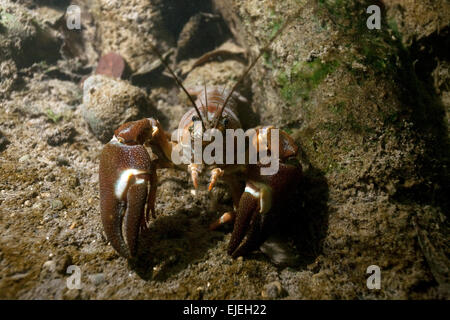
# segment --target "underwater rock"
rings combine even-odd
[[[229,35],[228,29],[221,18],[217,15],[206,13],[198,13],[190,18],[183,28],[178,39],[177,45],[176,62],[181,60],[199,56],[218,47]]]
[[[438,33],[446,28],[448,28],[450,24],[450,2],[446,0],[424,0],[419,2],[412,0],[389,0],[383,1],[386,11],[386,15],[389,22],[402,36],[402,41],[406,44],[411,43],[411,41],[417,41],[427,37],[434,33]]]
[[[101,57],[96,68],[95,73],[108,76],[112,78],[119,78],[119,79],[123,77],[126,70],[126,63],[124,59],[118,54],[113,52],[111,52]]]
[[[40,23],[38,18],[29,10],[22,6],[8,1],[3,1],[0,10],[0,60],[13,59],[18,68],[28,67],[36,62],[43,61],[48,63],[52,63],[59,59],[61,55],[59,50],[62,44],[62,40],[55,31]]]
[[[120,5],[115,5],[111,1],[103,0],[98,0],[98,7],[92,11],[98,27],[97,31],[101,36],[99,39],[99,47],[100,51],[105,53],[112,52],[119,54],[128,62],[132,72],[136,71],[147,62],[155,59],[148,46],[147,41],[153,41],[161,46],[163,51],[168,48],[167,42],[169,42],[173,39],[164,26],[161,9],[157,2],[150,2],[146,0],[135,0],[124,2]]]
[[[126,122],[138,119],[141,114],[149,109],[151,104],[145,91],[133,86],[125,81],[119,80],[115,80],[103,75],[93,75],[84,81],[83,90],[83,102],[81,110],[84,118],[94,134],[99,140],[106,143],[112,138],[114,131],[122,124]]]

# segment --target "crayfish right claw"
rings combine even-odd
[[[107,237],[114,249],[122,256],[128,258],[135,257],[140,227],[144,216],[147,211],[145,207],[153,205],[148,200],[148,187],[150,180],[150,172],[151,160],[145,148],[141,145],[126,145],[113,138],[104,148],[100,158],[99,178],[100,186],[100,199],[102,223]]]

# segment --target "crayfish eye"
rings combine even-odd
[[[228,118],[224,118],[223,121],[223,125],[226,127],[229,123],[229,122]]]
[[[197,115],[194,115],[194,117],[193,115],[191,119],[194,123],[196,121],[200,121],[200,119]]]

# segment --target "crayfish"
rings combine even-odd
[[[199,175],[208,170],[211,175],[208,190],[212,190],[220,178],[229,186],[233,204],[233,210],[222,215],[219,220],[211,224],[211,230],[227,222],[235,222],[227,252],[234,258],[244,255],[258,248],[267,238],[270,227],[278,212],[280,206],[302,175],[302,168],[297,159],[298,148],[293,139],[287,133],[272,126],[263,126],[252,129],[251,133],[244,135],[244,147],[236,148],[242,140],[236,132],[243,132],[235,108],[240,95],[236,91],[237,87],[278,34],[283,30],[283,26],[271,39],[266,46],[246,70],[230,91],[221,87],[186,89],[155,47],[151,45],[153,51],[157,54],[191,102],[192,106],[180,120],[175,141],[161,126],[158,120],[150,118],[125,123],[115,130],[112,140],[105,145],[101,155],[99,172],[101,216],[106,236],[115,250],[124,257],[131,258],[136,256],[138,239],[141,229],[146,227],[151,216],[155,218],[155,205],[158,180],[157,171],[161,168],[172,168],[189,172],[191,176],[194,187],[198,187]],[[198,159],[197,154],[209,150],[211,157]],[[204,138],[207,131],[215,137],[214,143]],[[227,161],[220,161],[220,155],[227,154]],[[150,157],[146,147],[150,148],[155,159]],[[229,140],[229,132],[234,133]],[[227,139],[219,139],[221,135]]]

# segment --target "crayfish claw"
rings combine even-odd
[[[279,171],[274,175],[265,177],[259,176],[258,181],[249,180],[246,184],[244,192],[240,198],[235,222],[233,231],[228,249],[228,253],[234,258],[245,254],[260,247],[277,225],[277,222],[282,214],[282,210],[289,191],[296,187],[296,184],[302,176],[302,172],[301,165],[296,161],[292,161],[288,164],[280,163]]]
[[[152,179],[151,160],[145,148],[141,145],[133,145],[131,146],[120,143],[117,139],[113,139],[104,148],[100,158],[99,176],[100,188],[100,199],[102,223],[108,240],[116,251],[124,257],[129,258],[133,257],[136,253],[137,241],[142,220],[145,219],[146,208],[145,207],[147,203],[151,202],[148,198],[148,184]],[[147,210],[152,207],[148,206]]]
[[[258,248],[265,239],[264,225],[265,221],[265,215],[271,208],[271,189],[269,186],[262,183],[248,181],[245,190],[240,199],[234,226],[230,242],[228,248],[228,253],[234,258],[238,257]]]
[[[235,212],[226,212],[217,220],[210,224],[209,228],[211,231],[215,230],[222,225],[226,223],[230,223],[234,221],[236,215]]]
[[[125,236],[124,238],[127,245],[128,251],[128,256],[131,257],[135,256],[136,252],[138,236],[139,234],[141,223],[145,209],[146,200],[147,196],[147,184],[135,184],[129,187],[127,198],[127,208],[126,212],[124,216],[123,227]]]

